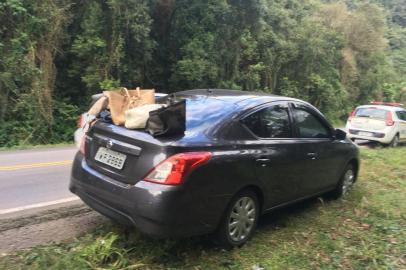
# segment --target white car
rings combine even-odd
[[[74,136],[75,146],[76,144],[77,148],[80,148],[81,140],[84,134],[83,126],[86,124],[88,119],[87,120],[88,114],[86,113],[82,113],[79,117],[77,123],[77,128],[75,132],[74,131]],[[92,101],[91,105],[93,105],[97,100],[103,96],[103,94],[97,94],[92,96]],[[167,96],[167,94],[163,93],[155,93],[155,97],[157,101],[160,98]]]
[[[399,145],[400,142],[406,142],[406,110],[402,108],[402,104],[396,103],[371,102],[371,105],[363,105],[356,108],[347,120],[346,127],[347,136],[352,140],[358,139],[374,141],[394,147]]]

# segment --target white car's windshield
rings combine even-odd
[[[383,109],[371,108],[359,108],[356,112],[355,116],[358,117],[366,117],[371,118],[384,120],[386,117],[388,111]]]

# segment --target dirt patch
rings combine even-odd
[[[47,245],[53,243],[60,243],[66,240],[77,237],[94,228],[104,223],[108,222],[108,219],[95,212],[83,205],[74,208],[64,209],[63,208],[42,213],[38,213],[35,215],[22,217],[14,219],[6,219],[0,220],[0,254],[3,255],[17,250],[29,248],[41,245]]]
[[[0,215],[0,232],[11,229],[40,223],[76,215],[93,211],[91,209],[79,201],[74,201],[76,202],[64,203],[60,205],[54,205],[47,208],[45,207],[38,210],[34,209],[35,210],[22,211],[15,213],[10,214]]]

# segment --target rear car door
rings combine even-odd
[[[308,105],[300,103],[291,103],[291,109],[293,117],[293,132],[297,145],[297,150],[296,154],[300,164],[297,168],[296,172],[300,177],[300,196],[303,197],[309,196],[329,189],[337,183],[338,165],[342,163],[342,154],[340,154],[340,147],[333,138],[333,130],[326,120],[317,112]]]
[[[265,209],[290,201],[296,198],[299,192],[297,168],[300,166],[296,159],[296,146],[292,139],[292,135],[291,118],[289,113],[288,104],[284,101],[263,106],[252,111],[243,117],[241,121],[243,125],[252,135],[252,139],[244,142],[253,153],[252,157],[255,165],[255,173],[265,187],[265,191],[267,199]]]

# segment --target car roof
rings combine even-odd
[[[382,109],[390,111],[405,111],[405,109],[401,107],[394,106],[380,105],[374,105],[370,104],[372,105],[362,105],[357,107],[357,109],[362,108],[373,108]]]
[[[200,95],[221,96],[237,96],[235,97],[241,96],[245,96],[249,95],[254,96],[276,96],[271,94],[263,92],[249,91],[236,90],[228,89],[217,89],[208,88],[204,89],[195,89],[176,92],[176,94],[189,95]]]
[[[263,92],[246,91],[226,89],[195,89],[191,90],[176,92],[172,94],[177,97],[180,96],[184,97],[203,96],[208,98],[212,98],[221,100],[225,102],[233,103],[239,107],[243,107],[248,104],[254,105],[257,104],[257,105],[268,102],[281,100],[288,101],[295,101],[304,103],[309,104],[301,100],[288,97],[275,95]]]
[[[299,102],[307,105],[320,113],[315,107],[308,103],[298,99],[282,96],[278,96],[263,92],[258,92],[222,89],[196,89],[177,92],[168,95],[168,98],[183,99],[187,100],[186,112],[187,116],[186,130],[185,135],[175,144],[183,145],[187,140],[187,144],[196,143],[200,144],[206,140],[210,140],[207,135],[216,133],[222,125],[224,120],[237,111],[246,111],[266,103],[278,101],[286,101]],[[207,106],[211,106],[211,110],[204,110]],[[202,118],[202,121],[197,121]]]

